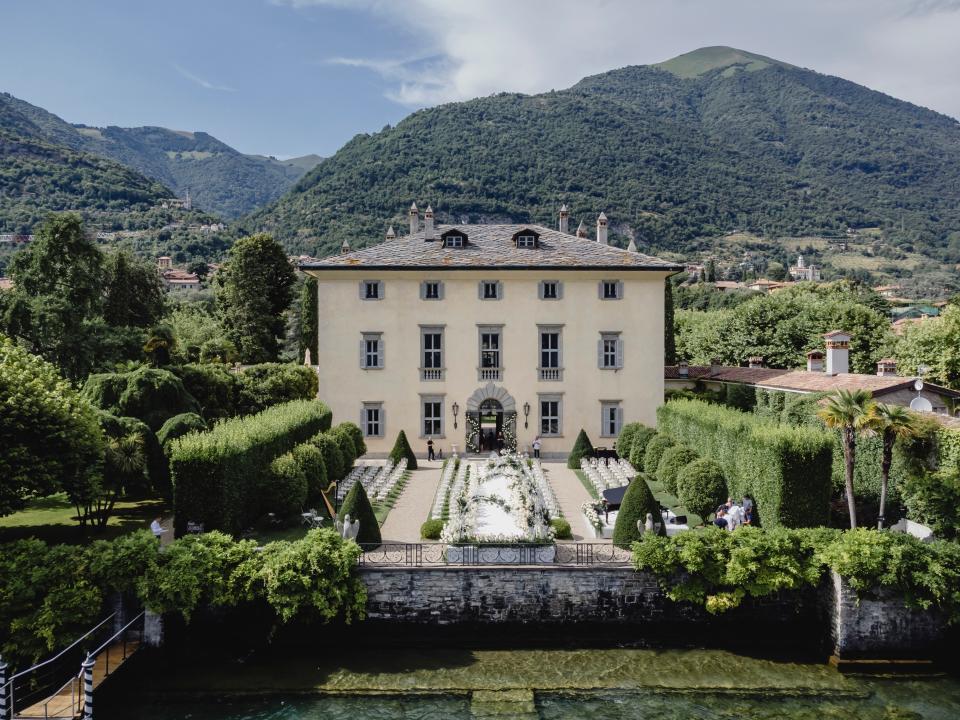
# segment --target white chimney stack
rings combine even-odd
[[[819,350],[812,350],[807,353],[807,372],[823,372],[824,366],[824,353]]]
[[[608,230],[607,225],[607,217],[602,211],[597,220],[597,241],[604,245],[608,245],[608,239],[607,234]]]
[[[559,232],[566,234],[569,232],[568,227],[569,214],[567,206],[564,203],[559,210]]]
[[[892,358],[885,358],[878,361],[877,375],[883,377],[897,376],[897,369],[896,360]]]
[[[340,252],[343,254],[349,253],[351,248],[349,243],[348,240],[344,239],[341,246]]]
[[[587,238],[587,230],[585,225],[582,219],[576,231],[576,236],[579,238]]]
[[[689,378],[689,366],[688,361],[682,360],[678,362],[677,371],[678,377],[683,378]]]
[[[391,226],[390,225],[386,234],[386,238],[387,240],[391,240],[396,238],[396,234],[394,229],[392,225]]]
[[[424,240],[429,241],[434,240],[434,214],[431,206],[429,204],[424,213]]]
[[[636,253],[638,252],[638,248],[635,242],[634,238],[631,237],[627,250],[630,252]]]
[[[419,212],[415,202],[413,202],[409,211],[409,221],[410,235],[416,234],[419,230]]]
[[[849,342],[852,335],[840,330],[835,330],[823,335],[826,341],[826,372],[830,375],[835,375],[849,372]]]

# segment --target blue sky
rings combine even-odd
[[[731,45],[846,78],[960,118],[960,0],[668,0],[265,0],[2,0],[0,7],[0,89],[52,111],[69,121],[97,125],[159,125],[176,129],[206,131],[244,152],[291,156],[314,152],[328,156],[358,132],[374,132],[420,107],[504,91],[536,92],[569,86],[583,76],[626,65],[657,62],[704,45]]]

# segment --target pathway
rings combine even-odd
[[[580,509],[582,504],[592,499],[573,470],[566,467],[566,462],[542,462],[542,466],[548,481],[553,489],[565,519],[570,523],[574,541],[599,542],[611,542],[608,540],[598,539],[589,534],[587,526]]]
[[[421,542],[420,533],[421,526],[428,518],[440,480],[442,461],[428,461],[418,459],[418,469],[410,472],[410,478],[394,505],[381,528],[381,535],[384,542],[405,542],[412,543]]]

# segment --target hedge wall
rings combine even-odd
[[[677,441],[698,449],[702,457],[715,459],[723,468],[732,496],[749,495],[755,499],[757,521],[768,527],[806,527],[824,525],[828,522],[829,503],[831,495],[832,439],[825,431],[804,427],[781,426],[753,415],[695,400],[675,400],[658,409],[658,429],[674,437]]]
[[[299,400],[271,407],[256,415],[237,418],[221,422],[208,432],[190,434],[176,440],[170,446],[170,465],[174,488],[175,529],[178,535],[184,534],[188,521],[203,523],[206,531],[217,529],[236,534],[249,525],[260,513],[258,489],[269,474],[272,461],[330,426],[333,415],[327,406],[317,401]]]

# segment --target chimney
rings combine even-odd
[[[806,354],[807,358],[807,372],[823,372],[824,368],[824,355],[823,351],[817,350],[811,350]]]
[[[434,240],[434,215],[431,205],[430,207],[429,203],[424,213],[424,240],[429,241]]]
[[[343,254],[349,253],[351,249],[348,240],[344,239],[342,243],[340,252]]]
[[[415,202],[413,202],[409,211],[409,221],[410,235],[416,234],[419,230],[419,213]]]
[[[846,332],[839,330],[834,330],[824,335],[826,342],[826,372],[830,375],[835,375],[849,372],[849,343],[851,336]]]
[[[569,214],[567,206],[564,203],[559,210],[559,232],[566,234],[570,233],[568,227]]]
[[[582,219],[576,231],[576,236],[579,238],[587,238],[587,232],[586,227]]]
[[[723,368],[722,362],[721,358],[711,358],[710,375],[715,375],[721,372]]]
[[[396,238],[396,234],[394,229],[392,225],[391,226],[390,225],[386,234],[386,240],[391,240]]]
[[[763,356],[750,356],[748,359],[748,368],[763,368]]]
[[[627,250],[630,252],[637,253],[638,249],[636,244],[634,238],[631,237]]]
[[[597,220],[597,241],[604,245],[608,245],[607,231],[608,233],[607,222],[607,217],[602,211]]]
[[[883,377],[897,376],[897,371],[896,360],[892,358],[885,358],[878,361],[877,375]]]
[[[680,360],[677,365],[677,371],[678,377],[683,378],[689,378],[689,363],[685,360]]]

